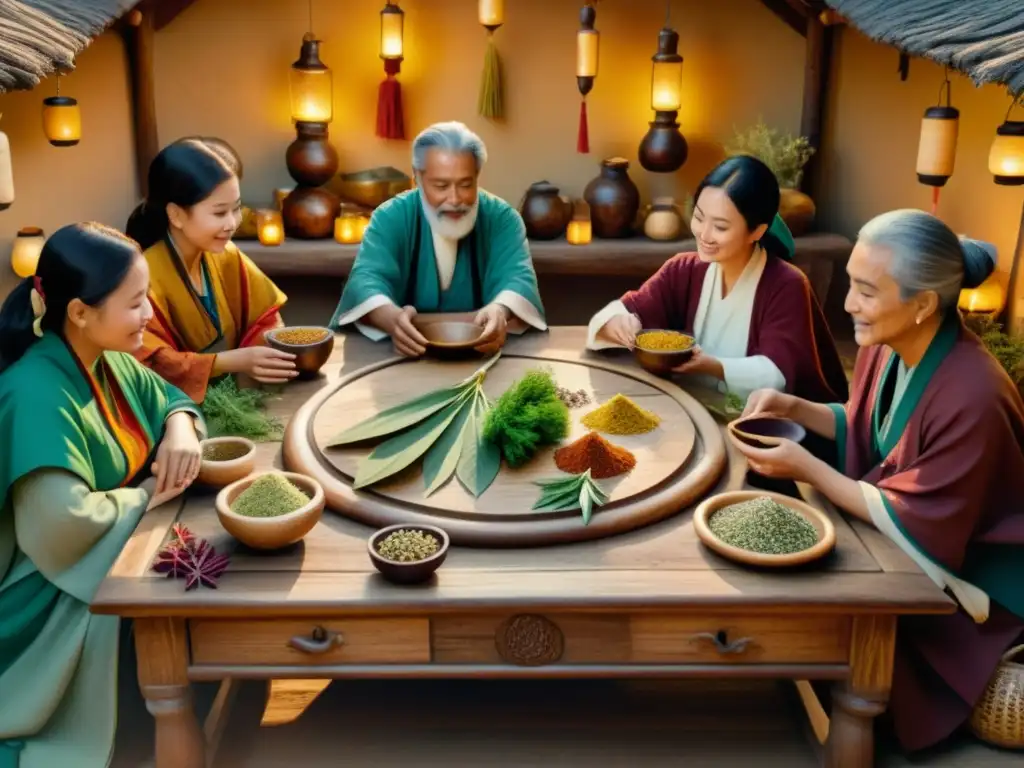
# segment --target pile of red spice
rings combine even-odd
[[[629,450],[612,444],[595,432],[591,432],[570,444],[562,447],[555,451],[554,458],[557,467],[564,472],[574,474],[581,474],[589,469],[593,478],[598,479],[614,477],[632,469],[636,463],[636,458]]]

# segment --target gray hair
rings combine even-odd
[[[889,272],[900,288],[903,302],[924,291],[933,291],[937,294],[940,311],[956,306],[961,288],[976,288],[994,271],[997,256],[995,247],[983,241],[959,237],[940,219],[923,211],[914,209],[899,209],[882,214],[872,219],[861,228],[857,238],[865,244],[887,248],[893,254]]]
[[[415,139],[412,146],[412,166],[415,172],[422,172],[425,168],[427,151],[431,149],[437,149],[459,153],[470,153],[474,156],[477,172],[480,172],[487,160],[487,150],[481,138],[461,122],[452,121],[434,124],[422,131]]]

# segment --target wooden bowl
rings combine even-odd
[[[250,475],[227,486],[218,493],[216,500],[216,509],[221,525],[234,537],[244,544],[255,549],[269,550],[282,548],[300,541],[320,520],[325,504],[324,490],[317,481],[305,475],[285,471],[271,470]],[[294,511],[280,516],[262,518],[239,515],[231,510],[231,505],[241,492],[259,477],[274,473],[282,475],[310,496],[310,502]]]
[[[246,449],[245,453],[237,458],[226,460],[202,459],[197,482],[207,486],[220,488],[248,476],[255,469],[256,447],[254,442],[246,438],[233,436],[223,436],[203,440],[200,444],[201,455],[205,455],[206,448],[213,446],[239,446]]]
[[[769,416],[752,416],[736,419],[728,424],[728,430],[731,438],[751,446],[761,448],[768,448],[778,446],[784,438],[799,443],[806,437],[806,430],[802,425],[785,418]]]
[[[275,349],[296,355],[295,364],[299,374],[299,378],[311,378],[315,376],[330,357],[334,347],[335,335],[329,328],[316,326],[289,326],[271,330],[265,334],[266,344]],[[283,341],[279,338],[282,333],[295,330],[320,331],[327,334],[320,340],[304,344],[294,344]]]
[[[471,355],[475,353],[475,347],[479,345],[483,330],[481,326],[471,322],[465,321],[431,320],[427,318],[422,319],[414,318],[413,324],[427,340],[427,351],[435,356],[442,357],[455,357]]]
[[[395,524],[379,530],[368,539],[367,546],[371,561],[384,578],[394,583],[403,584],[419,583],[429,579],[445,560],[450,546],[449,535],[443,530],[434,526],[419,524]],[[402,529],[419,531],[434,536],[440,543],[440,548],[435,554],[423,560],[412,562],[400,562],[384,558],[377,550],[378,544],[391,533]]]
[[[824,512],[800,500],[778,493],[754,490],[725,492],[709,497],[698,506],[693,515],[693,525],[698,538],[709,548],[725,558],[748,565],[764,567],[791,567],[814,561],[827,555],[835,546],[836,532],[833,523]],[[732,546],[719,539],[711,530],[709,524],[711,517],[722,508],[764,496],[767,496],[803,516],[818,532],[818,543],[804,551],[783,555],[763,554]]]
[[[669,376],[673,369],[688,361],[693,356],[696,342],[693,336],[676,331],[668,331],[660,329],[645,329],[637,334],[637,343],[643,334],[657,331],[675,334],[690,339],[691,346],[685,350],[669,351],[642,349],[638,343],[634,344],[633,351],[634,356],[642,368],[653,374],[660,376]]]

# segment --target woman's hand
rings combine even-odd
[[[738,440],[733,440],[734,444],[747,459],[750,469],[759,474],[769,478],[789,479],[799,482],[809,482],[813,476],[815,466],[820,460],[800,445],[790,440],[783,439],[779,445],[771,448],[761,448],[750,446]]]
[[[286,383],[298,375],[295,365],[295,355],[265,346],[258,345],[227,351],[217,355],[217,370],[226,373],[239,373],[244,374],[261,383],[272,384]]]
[[[635,346],[636,336],[642,329],[642,324],[638,316],[634,314],[621,314],[613,317],[600,329],[597,336],[609,342],[631,349]]]
[[[796,397],[776,390],[764,388],[756,390],[749,395],[742,416],[744,417],[757,415],[768,416],[775,416],[783,418],[791,418]]]
[[[192,415],[185,412],[173,413],[167,420],[164,436],[159,445],[151,470],[156,479],[156,483],[150,504],[151,508],[159,498],[161,503],[180,493],[192,483],[198,475],[201,459],[199,440],[196,433]]]
[[[719,360],[711,355],[703,352],[700,347],[695,345],[693,355],[684,363],[673,369],[673,373],[688,374],[701,374],[711,376],[720,380],[724,380],[724,370]]]

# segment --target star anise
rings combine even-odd
[[[152,567],[154,571],[166,574],[168,578],[182,578],[186,580],[185,589],[189,591],[201,585],[216,589],[218,579],[226,569],[230,561],[228,554],[220,554],[205,540],[197,540],[190,530],[180,524],[175,524],[172,528],[172,538],[165,548],[159,553]]]

